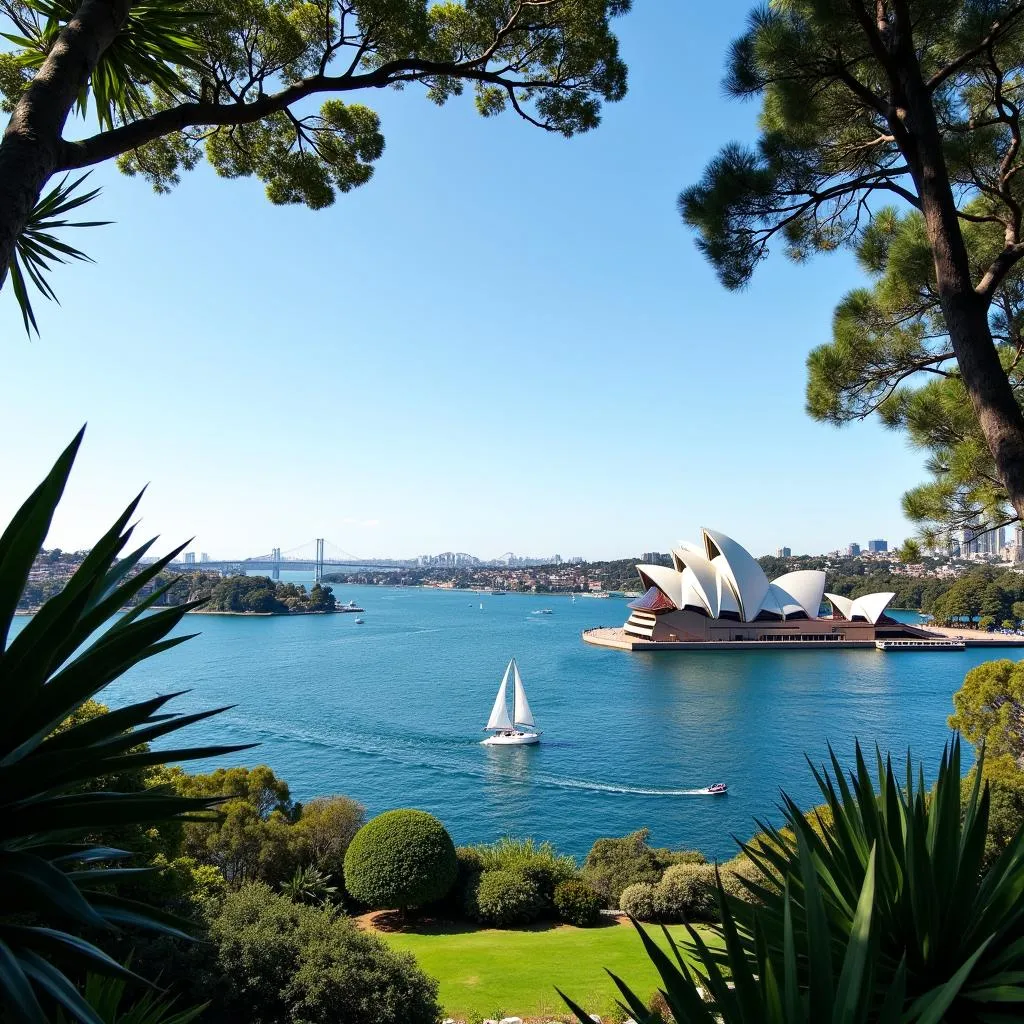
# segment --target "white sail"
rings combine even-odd
[[[514,682],[514,709],[513,718],[515,723],[531,727],[535,726],[534,720],[517,666],[513,658]]]
[[[508,730],[512,728],[512,723],[509,716],[506,697],[508,680],[513,663],[510,661],[502,680],[498,693],[485,729],[490,730]]]

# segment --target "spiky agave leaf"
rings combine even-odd
[[[848,776],[830,749],[830,769],[812,767],[828,813],[817,831],[794,802],[784,795],[782,808],[788,828],[766,832],[766,840],[743,847],[765,874],[788,880],[793,902],[788,907],[778,890],[763,886],[758,907],[729,899],[748,949],[753,947],[755,926],[774,956],[785,946],[785,914],[791,910],[797,934],[810,927],[804,858],[809,855],[816,885],[821,891],[828,938],[822,945],[837,971],[873,848],[876,852],[876,906],[874,914],[879,946],[875,987],[878,1002],[898,972],[904,978],[907,997],[922,1013],[948,996],[955,1020],[1016,1021],[1024,998],[1024,831],[1018,834],[1000,859],[985,874],[981,871],[990,800],[980,769],[964,804],[961,800],[961,754],[959,737],[954,737],[944,750],[933,790],[927,789],[921,768],[907,755],[904,777],[898,777],[890,758],[877,755],[874,779],[858,744],[854,769]]]
[[[39,200],[29,216],[17,240],[9,265],[12,287],[23,317],[26,333],[39,332],[29,292],[29,284],[33,285],[45,298],[60,303],[47,277],[54,266],[72,261],[92,261],[85,253],[61,241],[54,233],[60,229],[102,226],[111,222],[103,221],[72,221],[65,218],[69,213],[94,199],[101,190],[97,189],[75,195],[75,191],[88,176],[88,172],[69,183],[67,175]]]
[[[122,865],[131,852],[103,845],[94,838],[105,831],[163,822],[208,810],[216,799],[182,797],[158,787],[128,793],[105,790],[100,780],[169,760],[205,758],[247,747],[215,745],[151,752],[147,744],[225,709],[183,715],[166,710],[175,693],[141,701],[55,731],[68,717],[127,669],[189,638],[168,636],[192,605],[155,610],[159,590],[124,615],[121,610],[158,576],[177,552],[142,566],[150,541],[126,553],[134,528],[129,524],[138,502],[137,497],[90,552],[61,593],[50,599],[12,641],[8,638],[13,615],[62,494],[82,438],[80,432],[0,536],[0,694],[6,710],[0,725],[0,1001],[7,1020],[39,1024],[48,1019],[43,1004],[55,1003],[86,1024],[102,1024],[102,1019],[68,980],[66,968],[131,978],[131,972],[77,933],[87,928],[101,935],[125,927],[141,927],[184,936],[182,921],[111,892],[111,887],[140,870]]]

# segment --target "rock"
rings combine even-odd
[[[500,1022],[500,1024],[523,1024],[522,1018],[514,1016],[503,1018]]]

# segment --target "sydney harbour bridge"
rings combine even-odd
[[[280,579],[281,572],[313,572],[315,580],[320,580],[325,573],[333,570],[352,571],[379,569],[391,570],[409,566],[413,562],[391,559],[360,558],[321,537],[284,551],[276,547],[266,554],[237,559],[216,559],[201,555],[199,561],[195,560],[195,552],[184,553],[168,567],[173,572],[183,572],[209,570],[232,574],[268,574],[275,579]]]

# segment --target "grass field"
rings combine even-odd
[[[642,941],[631,926],[609,924],[598,928],[580,929],[566,926],[510,931],[488,929],[457,931],[385,932],[380,936],[396,949],[412,952],[425,972],[440,982],[439,999],[446,1013],[461,1019],[473,1014],[496,1018],[512,1014],[524,1017],[565,1015],[568,1011],[554,990],[555,984],[591,1012],[607,1017],[614,1004],[616,989],[604,969],[611,969],[647,1001],[657,988],[657,974],[643,950]],[[678,941],[686,934],[682,926],[669,927]],[[659,928],[648,929],[665,945]]]

